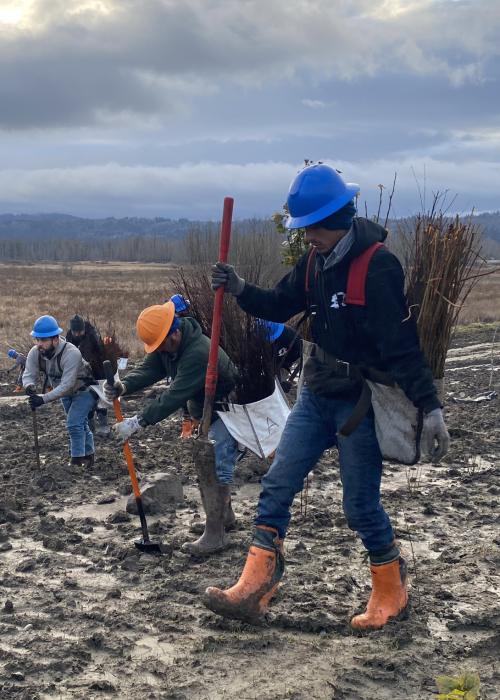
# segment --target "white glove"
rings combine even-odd
[[[123,383],[119,380],[115,380],[114,385],[110,386],[108,382],[106,381],[103,388],[105,399],[111,403],[117,398],[125,393],[125,387]]]
[[[130,436],[139,431],[143,429],[143,427],[140,423],[139,417],[136,415],[129,418],[125,418],[122,422],[117,422],[113,427],[113,432],[114,436],[124,442],[128,440]]]
[[[449,435],[444,420],[441,408],[436,408],[424,416],[422,436],[421,441],[424,454],[428,455],[433,463],[437,463],[447,452],[449,447]]]

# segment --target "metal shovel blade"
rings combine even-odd
[[[149,541],[145,542],[144,540],[138,540],[134,542],[135,547],[141,551],[152,555],[156,554],[160,554],[160,555],[164,553],[163,548],[161,543],[157,542]]]

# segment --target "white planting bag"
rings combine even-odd
[[[417,463],[420,458],[420,443],[423,421],[423,412],[415,407],[399,386],[387,386],[367,380],[371,393],[371,400],[374,413],[376,433],[382,455],[384,459],[410,465]]]
[[[275,380],[275,389],[273,394],[259,401],[248,404],[229,404],[229,411],[217,411],[217,413],[234,439],[248,448],[255,454],[262,458],[268,457],[277,447],[280,441],[290,409],[279,384]]]
[[[104,386],[107,380],[103,379],[104,380],[96,380],[99,382],[97,384],[93,384],[89,386],[90,391],[91,391],[97,396],[98,400],[97,408],[107,409],[113,406],[113,403],[108,401],[105,397],[104,392]],[[118,370],[114,376],[114,380],[117,381],[119,380],[119,375]]]

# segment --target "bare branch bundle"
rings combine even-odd
[[[240,375],[236,390],[237,403],[248,403],[259,400],[272,393],[274,386],[273,354],[271,344],[265,339],[263,330],[256,320],[243,312],[232,297],[225,295],[223,305],[223,320],[220,344],[239,369]],[[186,248],[189,252],[190,265],[179,269],[174,277],[175,291],[182,293],[191,302],[190,313],[200,324],[204,333],[210,336],[213,310],[213,293],[210,283],[210,267],[217,258],[217,231],[194,231],[189,235]],[[275,243],[274,238],[270,241],[267,231],[257,229],[250,235],[233,237],[231,257],[240,273],[248,282],[264,286],[273,283],[281,270],[276,264],[277,256],[271,253]]]
[[[443,209],[446,194],[437,192],[435,196],[430,211],[419,215],[399,228],[405,242],[404,264],[407,282],[407,294],[411,312],[417,314],[417,321],[422,349],[428,360],[434,376],[438,379],[443,377],[445,361],[453,329],[462,306],[483,272],[485,261],[481,256],[481,230],[470,218],[462,220],[458,217],[448,217]]]

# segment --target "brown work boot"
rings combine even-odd
[[[193,421],[189,418],[183,418],[181,431],[180,438],[183,439],[188,439],[192,437],[193,433]]]
[[[385,625],[388,621],[397,617],[406,609],[408,603],[407,580],[407,569],[405,560],[401,557],[389,563],[377,565],[371,564],[372,592],[365,612],[352,618],[351,625],[353,629],[362,631],[379,629]]]
[[[278,531],[271,527],[259,525],[256,529],[243,571],[238,582],[226,591],[215,587],[207,587],[204,598],[204,605],[214,612],[224,617],[238,619],[252,623],[258,623],[267,610],[268,604],[275,593],[284,572],[285,565],[283,553],[283,541],[279,539]]]

